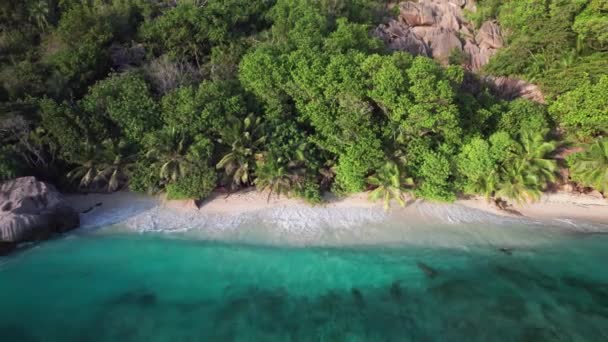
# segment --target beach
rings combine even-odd
[[[382,211],[382,202],[370,202],[367,198],[367,193],[361,193],[341,198],[332,195],[325,198],[327,202],[316,205],[312,205],[302,200],[283,196],[278,197],[273,195],[269,199],[267,194],[252,190],[230,193],[215,193],[197,206],[194,200],[168,200],[163,196],[149,196],[126,192],[107,194],[68,195],[68,200],[76,210],[82,212],[94,207],[97,203],[103,203],[98,211],[111,211],[132,206],[139,207],[143,206],[148,207],[153,206],[190,213],[231,216],[266,210],[294,208],[353,209],[360,209]],[[494,215],[506,217],[519,217],[542,220],[581,220],[596,223],[608,223],[608,200],[592,195],[563,192],[545,193],[540,200],[535,202],[522,204],[513,204],[508,211],[502,210],[491,202],[482,197],[460,199],[453,203],[431,203],[434,205],[448,207],[460,206],[485,212]],[[410,198],[404,208],[393,202],[388,213],[407,210],[408,206],[415,206],[425,202],[421,200]]]

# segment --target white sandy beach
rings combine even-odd
[[[95,212],[95,219],[103,224],[105,215],[109,220],[120,221],[121,217],[115,218],[116,215],[128,217],[144,210],[159,208],[180,212],[187,216],[210,215],[216,217],[227,216],[241,216],[256,212],[274,210],[322,210],[328,213],[349,211],[355,213],[359,211],[373,212],[383,215],[382,204],[369,202],[366,193],[362,193],[343,198],[328,197],[326,203],[314,206],[298,199],[272,196],[269,201],[267,195],[253,190],[227,194],[216,193],[202,203],[199,209],[193,200],[175,201],[168,201],[162,196],[153,197],[127,192],[109,194],[69,195],[68,200],[80,213],[90,209]],[[411,200],[405,209],[393,203],[389,214],[398,214],[402,212],[409,215],[415,211],[411,208],[434,208],[433,210],[465,208],[499,217],[524,218],[535,220],[558,220],[563,221],[574,220],[608,225],[608,200],[595,196],[562,192],[544,194],[540,201],[523,205],[514,204],[510,213],[499,209],[493,204],[488,202],[483,198],[461,199],[452,204],[427,203],[419,200]],[[94,205],[99,203],[103,203],[98,208]]]

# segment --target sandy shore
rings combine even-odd
[[[168,201],[162,196],[154,197],[125,192],[110,194],[69,195],[68,200],[80,212],[84,212],[90,209],[103,213],[107,213],[109,217],[114,213],[125,208],[133,208],[132,213],[156,207],[188,212],[190,215],[194,213],[218,215],[237,215],[271,209],[302,208],[311,208],[311,205],[299,199],[273,196],[268,200],[268,195],[254,191],[244,191],[228,195],[224,194],[215,194],[203,202],[198,209],[194,201],[189,200],[181,201]],[[543,220],[580,220],[608,224],[608,200],[588,195],[580,195],[562,192],[543,195],[540,201],[523,205],[513,205],[510,212],[500,210],[483,198],[462,199],[453,204],[438,204],[442,206],[462,206],[501,216],[522,217]],[[369,209],[382,210],[382,204],[369,202],[365,193],[361,193],[344,198],[328,197],[326,203],[316,206],[325,209]],[[406,211],[394,203],[391,208],[391,212]],[[99,207],[95,206],[102,203]]]

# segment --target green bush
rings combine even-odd
[[[149,87],[145,81],[140,75],[133,73],[114,74],[91,87],[81,104],[85,111],[91,116],[111,120],[122,132],[125,136],[134,141],[141,141],[146,133],[151,131],[159,126],[159,113],[157,105],[151,95]]]
[[[207,167],[202,167],[179,179],[169,184],[166,186],[167,198],[171,200],[194,199],[203,199],[209,196],[216,186],[217,176],[214,169]]]
[[[19,163],[17,162],[15,152],[12,146],[2,146],[0,149],[0,181],[2,181],[18,177],[20,173]]]
[[[508,103],[508,111],[503,114],[500,119],[498,125],[498,130],[507,132],[511,135],[514,136],[523,130],[539,132],[546,132],[549,128],[547,111],[546,106],[535,102],[524,99],[518,99]]]
[[[421,166],[420,171],[421,178],[420,180],[421,184],[416,190],[417,197],[418,196],[426,199],[438,201],[449,202],[456,200],[453,183],[450,180],[452,173],[450,162],[448,158],[436,152],[427,152],[424,157],[424,161]]]
[[[323,203],[322,192],[321,194],[320,186],[317,182],[312,179],[306,179],[302,184],[294,189],[293,194],[297,197],[302,199],[311,204],[318,204]]]
[[[161,190],[161,178],[158,169],[149,161],[145,160],[141,160],[136,162],[133,168],[129,183],[129,188],[133,191],[148,194],[155,194]]]
[[[571,134],[583,140],[588,140],[596,136],[608,133],[608,75],[599,78],[601,79],[595,84],[588,82],[577,88],[560,96],[549,108],[550,112],[557,121]]]

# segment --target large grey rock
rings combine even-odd
[[[487,76],[482,78],[494,91],[498,95],[502,98],[508,100],[512,100],[518,98],[523,98],[540,103],[545,103],[545,99],[541,89],[537,86],[528,82],[510,77],[497,77]]]
[[[474,72],[480,71],[497,51],[504,46],[504,41],[500,27],[495,21],[485,21],[479,28],[475,28],[466,18],[466,11],[476,11],[475,0],[419,0],[417,1],[406,1],[399,4],[400,13],[397,19],[388,22],[377,27],[373,34],[384,41],[391,50],[398,50],[433,58],[444,64],[448,63],[453,52],[460,52],[463,57],[463,67],[468,70]],[[537,86],[513,78],[495,77],[486,77],[482,80],[491,87],[499,97],[507,99],[524,98],[543,103],[544,99],[542,92]]]
[[[503,39],[500,28],[495,22],[488,21],[483,23],[478,30],[465,18],[465,11],[475,10],[475,2],[470,0],[419,0],[418,2],[408,1],[400,3],[399,7],[400,11],[398,18],[380,26],[375,31],[375,35],[384,41],[391,49],[405,51],[418,55],[432,57],[444,64],[448,62],[450,56],[454,51],[462,52],[465,57],[464,65],[468,70],[477,71],[482,68],[503,44]]]
[[[0,241],[7,243],[15,243],[47,239],[56,233],[66,232],[79,226],[79,214],[71,208],[61,194],[53,186],[38,181],[33,177],[23,177],[3,183],[0,187]]]

